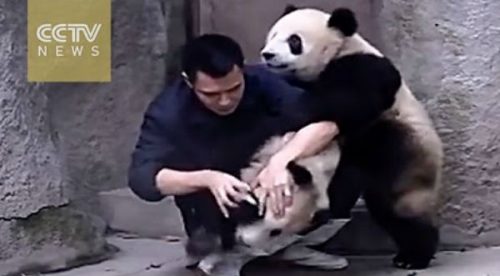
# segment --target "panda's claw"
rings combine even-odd
[[[430,258],[418,258],[405,256],[398,254],[393,260],[393,266],[397,268],[410,270],[415,269],[424,269],[428,268],[430,262]]]
[[[245,201],[252,205],[257,206],[258,206],[258,203],[256,199],[250,195],[249,194],[244,197],[244,201]]]

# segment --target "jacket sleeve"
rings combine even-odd
[[[159,201],[165,197],[156,187],[156,182],[155,178],[157,173],[163,168],[169,165],[168,158],[171,162],[175,157],[173,153],[173,146],[170,142],[168,136],[168,125],[165,120],[165,114],[162,114],[162,104],[158,97],[156,100],[151,103],[145,113],[140,130],[139,137],[131,157],[131,162],[128,171],[128,185],[135,194],[142,199],[148,201]]]

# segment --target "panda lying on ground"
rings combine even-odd
[[[235,243],[256,249],[265,247],[273,242],[271,241],[280,236],[300,233],[304,231],[313,229],[317,225],[313,224],[313,217],[321,210],[327,210],[329,206],[327,191],[328,185],[335,172],[341,154],[337,141],[331,141],[321,152],[313,156],[290,162],[287,166],[289,180],[293,193],[293,204],[285,208],[284,216],[276,218],[271,210],[265,209],[264,214],[259,214],[256,196],[251,195],[247,201],[240,202],[238,207],[229,209],[230,216],[225,224],[235,227],[226,227],[219,236],[210,235],[202,228],[190,238],[186,246],[187,251],[190,256],[200,259],[211,254],[232,249]],[[272,137],[253,155],[248,167],[242,169],[240,177],[243,182],[252,183],[263,168],[267,165],[271,157],[283,148],[295,133],[291,132],[281,136]]]
[[[280,218],[276,218],[271,210],[265,210],[264,215],[259,215],[257,206],[245,201],[241,202],[238,208],[230,209],[230,216],[229,221],[235,225],[234,238],[237,243],[250,247],[259,248],[273,243],[273,239],[283,235],[298,234],[304,234],[326,222],[323,210],[329,213],[330,203],[328,192],[330,181],[337,173],[339,162],[342,158],[338,141],[334,139],[318,154],[289,163],[287,169],[290,175],[289,182],[293,188],[293,204],[285,209],[285,215]],[[333,82],[333,90],[343,90],[345,93],[363,95],[367,90],[365,86],[369,85],[374,96],[361,107],[372,111],[352,116],[348,105],[344,110],[339,108],[337,112],[332,112],[331,106],[341,99],[325,91],[309,91],[305,92],[296,107],[304,113],[300,116],[309,118],[303,120],[312,122],[326,120],[349,122],[349,129],[353,129],[358,124],[365,124],[374,117],[380,116],[384,110],[390,108],[400,85],[400,76],[397,70],[387,59],[369,55],[353,55],[348,58],[336,60],[331,68],[333,75],[349,80],[345,82]],[[286,145],[292,134],[272,137],[257,151],[249,162],[249,166],[241,170],[240,178],[244,182],[249,183],[253,182],[259,173],[267,164],[271,157]],[[210,252],[215,251],[217,247],[224,247],[224,241],[220,241]],[[367,75],[364,85],[358,86],[359,79]],[[200,237],[200,242],[210,240],[206,237]],[[229,233],[222,233],[222,237],[227,237]],[[345,116],[340,121],[337,116]],[[370,99],[370,94],[365,96]]]
[[[290,175],[289,180],[293,190],[293,202],[291,206],[286,208],[284,217],[276,218],[271,211],[266,210],[263,217],[258,215],[258,209],[255,205],[245,202],[238,208],[232,210],[232,217],[238,220],[238,224],[235,235],[237,241],[251,247],[258,247],[266,245],[270,238],[283,234],[296,234],[315,226],[312,224],[314,215],[321,210],[329,209],[329,202],[327,196],[328,185],[336,170],[340,156],[339,146],[336,141],[331,141],[319,154],[288,163],[287,169]],[[252,183],[274,154],[284,147],[293,133],[284,136],[272,137],[254,156],[249,166],[241,171],[241,181],[248,183]]]
[[[340,131],[339,140],[342,153],[337,170],[328,189],[328,196],[333,217],[348,217],[361,190],[367,207],[374,219],[392,236],[399,250],[393,262],[396,267],[414,269],[427,267],[437,249],[439,239],[435,216],[442,165],[443,150],[440,139],[425,109],[417,100],[401,78],[399,72],[391,62],[357,33],[357,22],[353,13],[349,9],[339,8],[330,14],[314,9],[298,9],[289,5],[282,17],[273,25],[268,34],[262,56],[268,66],[285,75],[291,76],[295,82],[308,90],[303,101],[313,120],[332,120],[337,123]]]

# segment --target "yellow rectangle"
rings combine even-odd
[[[28,0],[28,57],[27,62],[28,82],[111,82],[111,0]]]

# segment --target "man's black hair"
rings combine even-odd
[[[219,78],[228,74],[234,67],[236,65],[241,68],[243,66],[244,58],[241,48],[237,42],[226,36],[218,34],[205,34],[193,39],[187,43],[184,49],[182,59],[182,69],[186,74],[190,82],[194,82],[196,79],[196,73],[200,71],[214,78]]]

